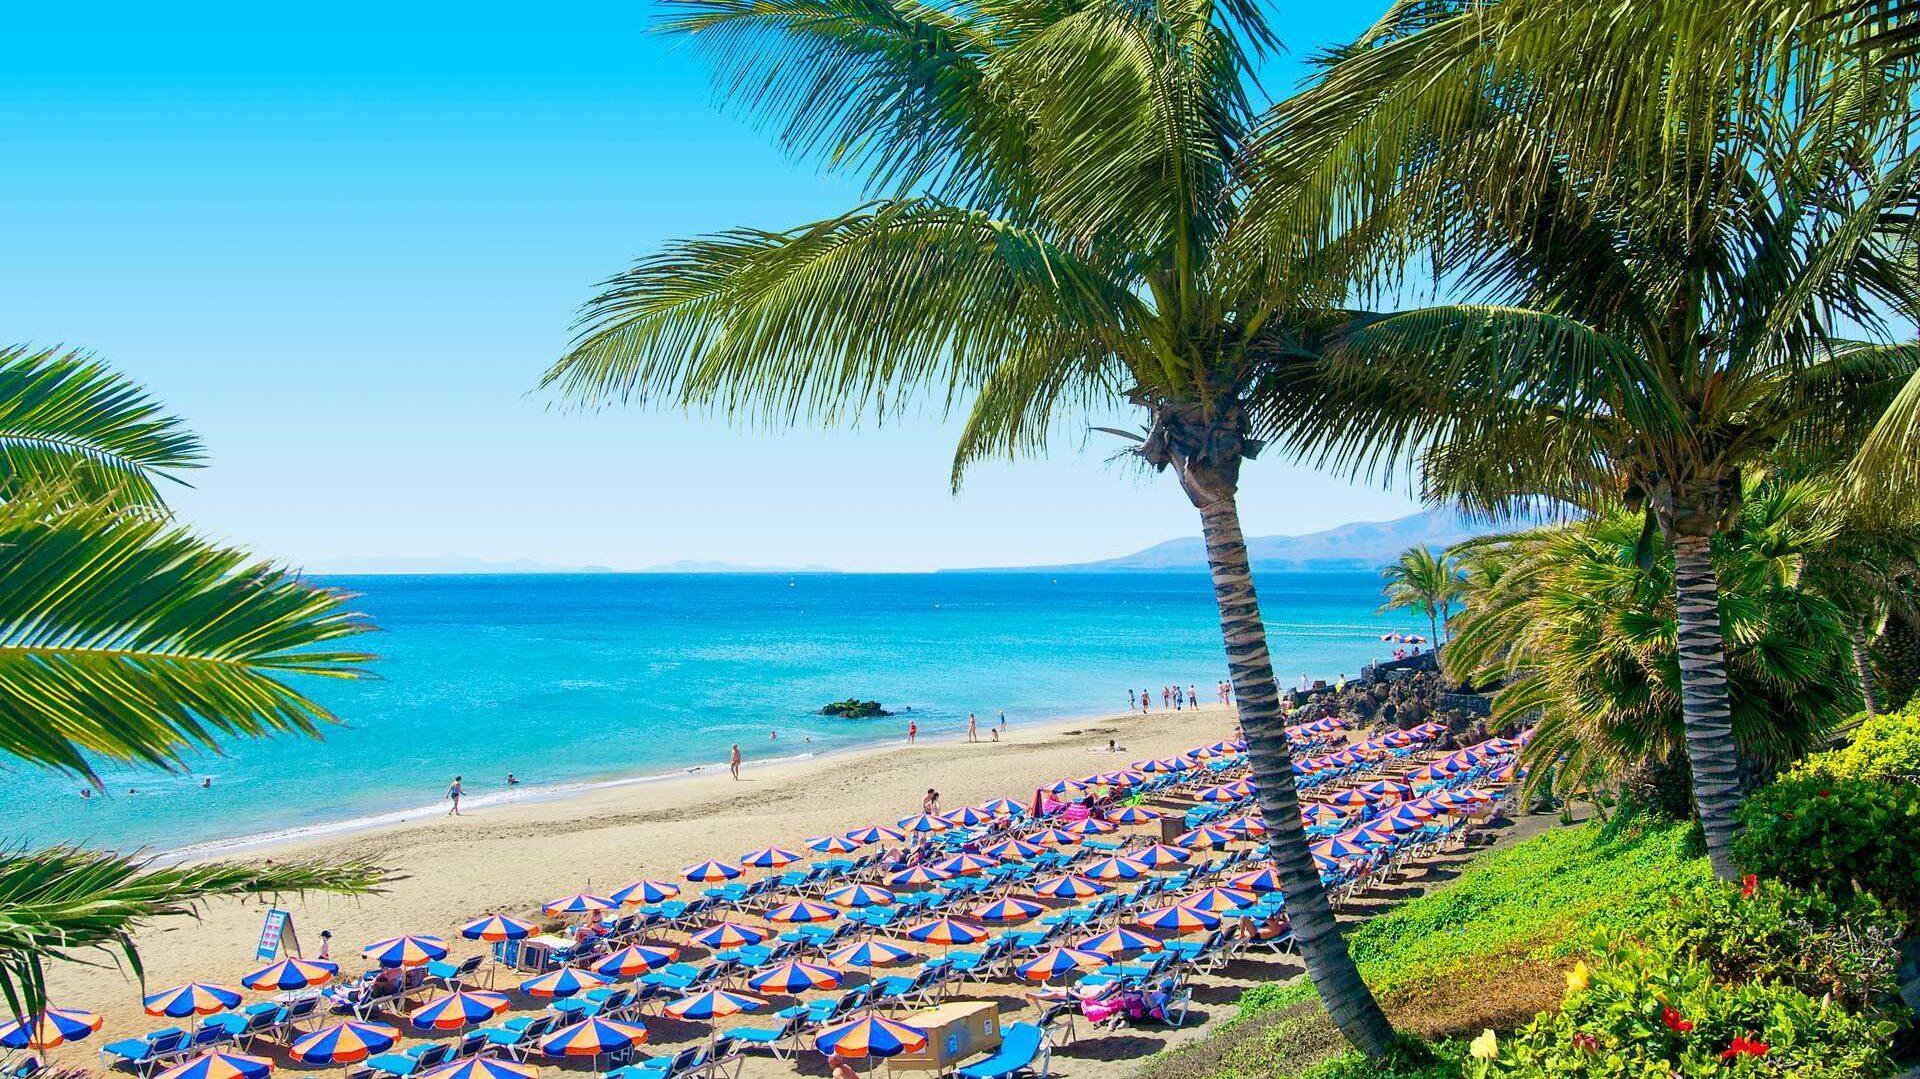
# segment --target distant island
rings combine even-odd
[[[745,565],[716,561],[681,560],[635,569],[620,569],[599,565],[566,565],[527,559],[496,561],[461,555],[441,555],[345,556],[320,561],[304,568],[305,573],[320,575],[525,575],[633,573],[640,574],[829,574],[842,572],[831,567],[816,565],[790,567]]]

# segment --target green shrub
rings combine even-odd
[[[1794,767],[1793,775],[1817,775],[1829,778],[1852,778],[1912,782],[1920,777],[1920,700],[1915,700],[1900,711],[1864,720],[1854,731],[1848,745],[1838,749],[1810,755]]]
[[[1459,1079],[1465,1054],[1464,1046],[1449,1042],[1430,1044],[1404,1034],[1389,1055],[1376,1060],[1354,1051],[1318,1063],[1296,1073],[1291,1079]]]
[[[1669,959],[1630,943],[1617,943],[1581,984],[1571,985],[1559,1012],[1545,1013],[1499,1042],[1491,1059],[1475,1059],[1469,1064],[1468,1075],[1616,1079],[1743,1075],[1791,1075],[1807,1079],[1874,1079],[1894,1071],[1888,1048],[1894,1024],[1821,1002],[1790,986],[1759,981],[1736,985],[1716,981],[1705,962]]]
[[[1798,774],[1770,784],[1748,797],[1737,814],[1744,830],[1735,845],[1734,859],[1753,873],[1825,894],[1845,905],[1866,894],[1907,919],[1920,913],[1920,788],[1910,784]]]

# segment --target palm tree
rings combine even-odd
[[[1384,591],[1387,601],[1380,609],[1381,613],[1397,609],[1425,611],[1430,621],[1430,640],[1438,647],[1451,603],[1461,595],[1463,583],[1458,571],[1447,556],[1424,545],[1414,545],[1402,552],[1396,562],[1381,571],[1386,581]]]
[[[1264,267],[1220,257],[1238,212],[1235,169],[1252,114],[1247,73],[1271,37],[1260,8],[1243,0],[1166,4],[1021,0],[965,9],[906,0],[683,0],[666,28],[714,56],[723,88],[755,110],[795,152],[864,172],[876,199],[841,216],[784,231],[739,230],[670,245],[614,279],[585,309],[575,347],[549,370],[543,383],[576,402],[628,401],[717,408],[742,419],[837,421],[896,416],[928,397],[967,412],[952,481],[977,459],[1041,450],[1062,418],[1129,405],[1147,416],[1133,450],[1156,470],[1171,470],[1200,515],[1233,685],[1300,952],[1333,1020],[1369,1055],[1388,1050],[1392,1031],[1349,957],[1306,846],[1278,695],[1236,504],[1241,465],[1259,451],[1246,401],[1271,371],[1309,355],[1347,316],[1298,279],[1273,286]]]
[[[1804,51],[1820,61],[1769,68],[1783,83],[1757,90],[1693,55],[1673,34],[1719,2],[1598,7],[1520,0],[1490,6],[1402,5],[1363,42],[1330,58],[1321,81],[1277,110],[1261,151],[1273,176],[1256,178],[1248,235],[1272,228],[1282,248],[1301,233],[1366,235],[1381,259],[1398,264],[1423,252],[1437,282],[1484,302],[1426,307],[1366,321],[1330,350],[1315,380],[1277,390],[1287,435],[1311,457],[1359,470],[1419,466],[1428,498],[1501,513],[1547,501],[1600,513],[1622,501],[1644,514],[1643,556],[1657,530],[1674,562],[1682,700],[1695,800],[1717,874],[1737,876],[1730,852],[1740,783],[1712,546],[1738,517],[1745,474],[1785,449],[1809,461],[1848,453],[1920,363],[1920,348],[1887,342],[1880,312],[1910,305],[1913,289],[1903,242],[1891,232],[1912,208],[1919,157],[1907,154],[1909,85],[1806,29]],[[1740,18],[1714,30],[1765,57],[1777,43]],[[1851,322],[1878,336],[1868,341],[1838,341],[1833,327]],[[1327,216],[1324,186],[1347,195]]]
[[[199,460],[198,442],[135,384],[79,354],[13,348],[0,351],[0,586],[0,753],[95,782],[92,761],[104,758],[177,768],[191,751],[217,750],[223,737],[318,731],[334,718],[326,709],[281,680],[291,674],[355,678],[369,655],[332,648],[331,643],[372,628],[344,606],[343,598],[172,525],[158,504],[158,483]],[[140,859],[68,848],[0,851],[0,993],[17,1016],[45,1004],[45,964],[112,949],[140,973],[131,933],[156,919],[189,914],[210,897],[318,889],[352,893],[372,891],[388,874],[368,864],[277,863],[157,869]]]

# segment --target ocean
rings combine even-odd
[[[1205,574],[943,574],[391,576],[319,578],[350,593],[382,630],[350,643],[381,655],[371,681],[303,680],[302,686],[344,720],[320,741],[289,737],[228,743],[224,753],[199,755],[187,775],[108,764],[105,796],[79,798],[80,783],[16,766],[0,789],[8,841],[163,851],[389,819],[435,805],[456,773],[475,802],[558,794],[579,785],[644,780],[722,761],[738,741],[749,762],[903,739],[908,716],[846,721],[816,714],[823,703],[854,696],[912,711],[924,738],[963,731],[969,710],[986,726],[1004,710],[1010,724],[1118,713],[1130,687],[1194,684],[1207,702],[1225,671],[1211,589]],[[1374,614],[1381,595],[1376,573],[1264,573],[1258,580],[1280,681],[1349,673],[1383,654],[1382,632],[1425,630],[1424,618]],[[510,770],[522,783],[509,796],[504,779]]]

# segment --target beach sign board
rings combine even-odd
[[[290,911],[278,908],[271,908],[266,913],[256,952],[256,959],[264,961],[272,960],[284,947],[288,955],[299,956],[299,946]]]

